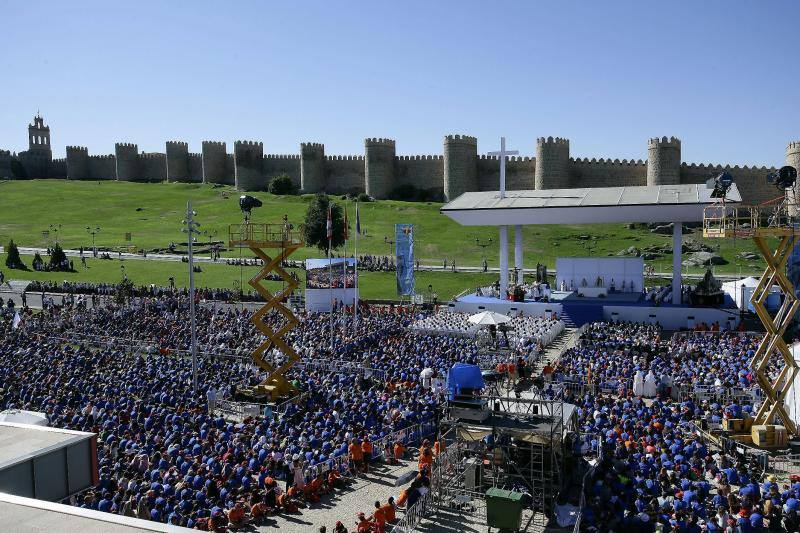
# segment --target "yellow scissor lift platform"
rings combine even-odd
[[[750,363],[764,396],[763,401],[754,417],[753,426],[771,426],[778,415],[789,433],[798,435],[798,429],[785,410],[785,399],[786,393],[800,370],[783,338],[784,334],[800,304],[797,299],[793,285],[786,274],[786,265],[800,234],[788,212],[788,205],[782,201],[778,203],[769,202],[754,206],[719,203],[704,208],[703,227],[703,236],[707,238],[752,238],[762,255],[767,265],[751,297],[751,302],[766,331],[765,335]],[[765,304],[773,285],[779,285],[785,300],[774,317],[767,311]],[[775,381],[770,379],[766,372],[771,354],[777,349],[785,364]],[[767,242],[767,238],[776,238],[778,242],[776,249],[772,251]]]
[[[287,372],[300,358],[291,346],[284,341],[284,336],[300,322],[290,308],[283,303],[298,286],[298,282],[281,266],[282,262],[303,245],[301,229],[296,230],[287,222],[276,224],[260,224],[245,222],[229,226],[229,247],[234,248],[248,248],[258,257],[263,260],[263,268],[247,282],[264,298],[265,303],[251,318],[251,322],[268,339],[255,349],[251,355],[254,362],[268,373],[268,377],[253,389],[252,393],[257,396],[268,396],[273,402],[282,397],[293,395],[296,391],[294,386],[285,377]],[[273,272],[278,274],[285,283],[284,288],[273,295],[261,282]],[[276,329],[265,323],[264,317],[274,309],[286,319],[283,325]],[[286,360],[279,366],[275,367],[264,355],[274,347],[286,355]],[[264,250],[274,250],[278,254],[272,257]]]

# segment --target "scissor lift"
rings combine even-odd
[[[726,204],[722,201],[704,208],[703,236],[707,238],[752,238],[766,262],[766,268],[753,292],[751,303],[767,332],[750,363],[765,397],[754,418],[753,425],[768,425],[773,423],[777,414],[789,433],[798,435],[798,428],[785,410],[786,393],[800,370],[783,338],[784,334],[800,304],[795,294],[794,286],[786,275],[786,265],[800,234],[788,212],[788,206],[784,199],[778,199],[756,206]],[[772,286],[778,284],[784,296],[783,302],[773,319],[765,305]],[[766,372],[771,354],[778,350],[785,364],[775,381],[770,380]],[[778,239],[777,248],[772,252],[767,241],[768,237]]]
[[[281,266],[282,262],[303,245],[301,230],[294,230],[292,225],[286,222],[279,224],[257,224],[247,221],[241,224],[229,225],[229,247],[234,248],[248,248],[258,257],[263,260],[263,267],[248,283],[263,297],[266,303],[251,317],[251,322],[268,339],[255,349],[251,355],[254,362],[268,373],[267,378],[253,389],[253,393],[259,396],[268,395],[272,401],[295,393],[295,388],[285,377],[290,368],[299,360],[299,356],[290,345],[283,340],[284,336],[300,322],[290,308],[283,303],[298,286],[298,282]],[[261,283],[272,272],[278,274],[285,283],[283,289],[274,294]],[[274,309],[285,318],[285,323],[275,330],[262,319]],[[279,366],[274,366],[265,356],[274,346],[286,356],[286,360]],[[277,255],[273,259],[264,250],[278,250]]]

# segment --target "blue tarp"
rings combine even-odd
[[[447,385],[451,401],[455,395],[460,394],[462,389],[482,389],[484,386],[484,381],[482,373],[479,366],[475,365],[460,363],[456,363],[448,372],[447,381]]]

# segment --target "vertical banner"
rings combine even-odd
[[[413,224],[396,224],[395,229],[396,259],[397,294],[401,296],[415,294],[414,264],[413,249]]]

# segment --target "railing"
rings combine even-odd
[[[406,512],[402,519],[401,519],[388,530],[392,533],[411,533],[415,531],[417,526],[428,513],[435,506],[435,497],[433,491],[431,489],[410,508]]]
[[[302,228],[295,229],[291,224],[274,224],[252,223],[245,223],[241,224],[233,224],[229,226],[229,241],[232,243],[244,243],[249,241],[256,242],[283,243],[295,245],[302,243]]]

